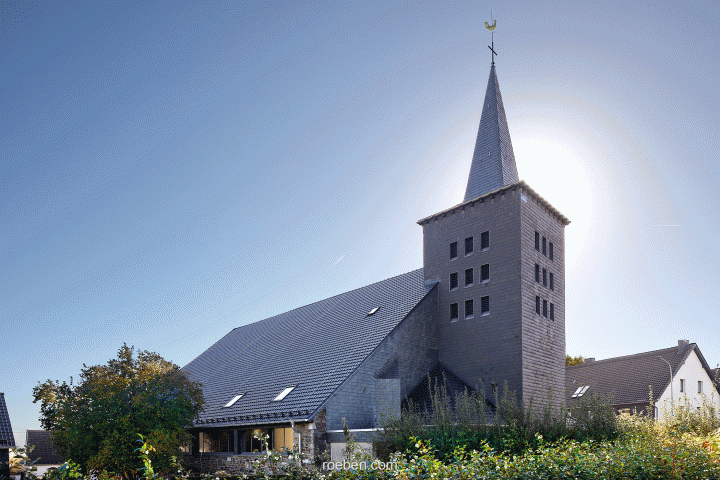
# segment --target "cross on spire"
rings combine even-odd
[[[491,54],[491,65],[495,66],[494,65],[494,58],[497,54],[494,49],[494,30],[496,27],[497,21],[492,19],[492,10],[491,13],[491,19],[492,25],[485,21],[485,26],[491,33],[491,46],[488,46],[492,53]]]

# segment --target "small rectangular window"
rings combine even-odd
[[[703,383],[702,381],[698,381],[698,393],[701,394],[703,393]]]
[[[554,247],[552,242],[550,242],[549,245],[549,256],[550,260],[554,260]]]
[[[454,272],[450,274],[449,283],[449,287],[451,291],[457,289],[458,287],[458,272]]]
[[[683,393],[685,392],[685,379],[680,379],[680,392]]]
[[[450,306],[450,316],[451,320],[457,320],[459,315],[459,312],[458,303],[452,303]]]
[[[489,264],[485,264],[481,266],[481,282],[489,281],[490,273],[489,268]]]
[[[481,250],[485,250],[489,248],[489,231],[485,231],[487,232],[482,232],[481,237]]]
[[[547,286],[547,271],[544,267],[542,270],[543,277],[542,275],[543,281],[543,286]]]
[[[472,253],[474,249],[474,240],[472,236],[471,237],[467,237],[465,240],[465,255],[468,255]]]
[[[537,264],[535,264],[535,279],[536,283],[539,283],[540,281],[540,266]]]
[[[543,300],[543,315],[546,319],[548,316],[548,304],[547,300]]]
[[[550,320],[554,321],[555,320],[554,315],[554,304],[552,303],[550,303]]]
[[[474,273],[473,268],[470,268],[465,270],[465,286],[467,287],[472,285],[474,281]]]
[[[490,310],[490,307],[489,296],[485,296],[481,298],[481,315],[488,314],[489,314]]]
[[[552,272],[550,272],[549,277],[549,288],[554,291],[554,276]]]
[[[450,259],[454,259],[457,258],[457,242],[452,242],[450,245]]]
[[[541,300],[539,296],[536,296],[536,312],[539,316],[541,313]]]
[[[473,317],[474,311],[473,299],[470,299],[465,301],[465,318],[469,318]]]
[[[539,251],[540,249],[540,236],[538,232],[536,230],[535,235],[535,250]]]
[[[492,394],[497,394],[498,389],[497,387],[497,383],[491,383]]]
[[[542,240],[542,253],[543,255],[547,255],[546,250],[547,242],[545,237],[543,237]]]

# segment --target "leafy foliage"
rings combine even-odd
[[[496,393],[493,404],[498,406],[494,411],[487,408],[486,399],[482,393],[466,392],[456,396],[453,403],[442,386],[436,386],[431,395],[432,411],[419,411],[411,405],[401,413],[401,417],[387,419],[373,441],[375,449],[381,458],[386,459],[394,452],[412,451],[413,438],[431,445],[440,459],[452,459],[458,448],[482,450],[486,444],[496,451],[517,454],[538,446],[538,437],[550,442],[566,439],[601,441],[615,439],[619,434],[616,415],[608,400],[591,394],[585,396],[571,409],[554,409],[550,404],[541,409],[530,405],[520,405],[514,393],[509,390],[506,384],[501,395]]]
[[[49,380],[34,387],[34,402],[41,402],[41,422],[43,427],[52,433],[53,445],[61,457],[75,461],[84,472],[115,472],[125,478],[137,478],[144,464],[135,451],[137,434],[141,434],[155,448],[153,466],[156,472],[169,472],[174,469],[171,457],[179,453],[179,448],[187,439],[186,430],[201,410],[204,403],[200,384],[190,380],[178,366],[165,360],[156,353],[140,351],[135,359],[133,348],[123,345],[119,350],[117,359],[111,359],[107,364],[88,367],[84,364],[77,384]]]
[[[580,356],[573,357],[567,354],[566,355],[566,366],[569,366],[576,365],[584,363],[584,357]]]

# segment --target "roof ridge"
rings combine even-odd
[[[601,363],[610,363],[615,361],[619,361],[625,359],[636,358],[656,353],[669,351],[678,349],[676,346],[667,348],[633,354],[615,357],[599,360],[595,360],[591,362],[578,364],[576,365],[566,366],[566,369],[574,369],[584,367]],[[690,343],[686,348],[686,353],[693,349],[698,345],[695,343]]]
[[[235,327],[229,332],[225,336],[229,335],[237,329],[248,327],[257,323],[272,319],[295,311],[304,308],[342,296],[375,285],[382,283],[389,280],[407,275],[423,270],[423,267],[417,269],[390,277],[367,285],[350,290],[325,298],[284,311],[274,315],[239,326]]]

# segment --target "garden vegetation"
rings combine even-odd
[[[68,383],[49,380],[34,387],[34,402],[41,402],[41,423],[43,428],[51,432],[53,445],[57,453],[77,466],[77,471],[86,474],[93,472],[113,472],[111,475],[130,480],[140,477],[145,466],[137,451],[138,433],[153,447],[155,473],[164,474],[174,472],[172,457],[179,454],[181,445],[186,443],[189,438],[187,430],[203,407],[204,401],[200,384],[190,380],[180,367],[152,352],[140,351],[135,357],[133,348],[123,345],[119,350],[117,359],[112,359],[105,365],[83,366],[78,383]]]

